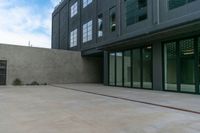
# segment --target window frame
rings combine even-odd
[[[103,23],[104,25],[103,20],[103,14],[100,14],[98,15],[97,24],[98,22],[97,26],[98,24],[97,31],[98,33],[97,34],[98,38],[104,37],[103,36],[104,33],[103,26],[104,28]]]
[[[113,6],[113,7],[109,9],[109,30],[112,34],[113,33],[117,31],[117,11],[116,6]]]
[[[135,0],[131,1],[126,0],[125,7],[126,8],[125,15],[126,25],[127,27],[133,25],[144,21],[148,19],[149,15],[148,17],[148,0],[144,1],[144,3],[140,3],[139,0]],[[129,2],[131,3],[128,3]]]
[[[197,0],[185,0],[184,3],[185,4],[180,5],[175,7],[175,6],[170,8],[170,0],[168,0],[167,3],[167,7],[169,11],[182,7],[188,4],[196,1]]]
[[[88,21],[87,23],[83,24],[82,29],[82,38],[83,36],[82,42],[84,43],[88,43],[86,42],[92,41],[93,37],[93,20]]]
[[[76,47],[78,43],[78,29],[77,28],[75,29],[74,30],[70,32],[70,48]]]
[[[76,1],[75,3],[71,5],[70,10],[70,17],[72,18],[78,14],[78,2]]]
[[[85,8],[93,2],[93,0],[83,0],[83,8]]]

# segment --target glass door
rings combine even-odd
[[[148,89],[152,89],[152,46],[146,46],[148,47],[137,48],[139,49],[134,49],[132,52],[132,69],[133,69],[132,73],[132,77],[133,87],[140,88]]]
[[[176,46],[177,48],[176,42],[172,42],[170,43],[166,43],[165,46],[165,51],[164,49],[165,55],[165,60],[164,58],[165,62],[165,90],[174,91],[178,91],[177,88],[177,50]]]
[[[109,56],[109,85],[114,86],[115,84],[115,53],[110,53]]]
[[[194,43],[194,39],[189,39],[185,40],[181,40],[179,46],[180,44],[180,91],[185,92],[195,92],[195,62]]]
[[[200,76],[200,75],[196,74],[199,72],[200,65],[198,66],[196,65],[200,64],[200,63],[197,62],[198,57],[197,53],[200,49],[199,47],[197,50],[197,45],[195,39],[197,38],[193,38],[185,39],[174,41],[167,43],[164,44],[164,59],[165,83],[165,90],[170,91],[184,92],[191,93],[196,93],[198,89],[197,90],[198,86],[196,84],[198,80],[197,80]]]
[[[122,69],[123,71],[122,67],[123,69],[123,53],[121,52],[117,52],[116,55],[116,85],[119,86],[123,86],[123,74]]]
[[[6,85],[6,75],[7,65],[7,61],[5,60],[0,60],[0,85]]]
[[[131,51],[125,51],[124,54],[124,86],[127,87],[131,87]]]
[[[132,71],[133,69],[132,73],[133,87],[137,88],[141,88],[141,69],[142,71],[141,66],[141,49],[134,49],[132,52]]]
[[[142,77],[143,81],[143,88],[152,89],[152,46],[146,46],[148,47],[144,47],[142,50],[142,69],[143,67],[142,75],[143,79]]]

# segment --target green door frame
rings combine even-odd
[[[194,36],[192,37],[182,38],[178,39],[165,42],[162,43],[163,61],[163,85],[164,91],[174,92],[183,93],[196,94],[200,94],[200,90],[199,87],[200,83],[199,82],[200,78],[199,71],[200,73],[199,66],[200,68],[199,63],[200,63],[199,60],[200,52],[198,48],[200,47],[200,46],[198,46],[200,42],[199,43],[200,39],[198,41],[199,36]],[[195,73],[194,71],[195,75],[194,74],[195,78],[195,92],[187,92],[181,91],[181,86],[180,88],[181,83],[181,79],[180,64],[180,42],[181,40],[185,40],[188,39],[194,39],[194,65],[195,63],[194,67]],[[165,56],[166,56],[164,52],[165,52],[165,44],[171,42],[176,42],[176,51],[177,55],[176,64],[177,75],[176,73],[177,83],[177,91],[167,90],[166,91],[165,84]]]

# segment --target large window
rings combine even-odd
[[[77,29],[73,30],[70,34],[70,47],[74,47],[77,46]]]
[[[98,37],[102,37],[103,35],[103,15],[101,13],[98,17]]]
[[[78,2],[75,2],[71,7],[71,18],[77,14],[78,12]]]
[[[137,48],[137,49],[120,52],[110,53],[109,72],[110,85],[122,86],[129,87],[139,88],[152,89],[152,50],[151,46],[146,46],[148,47]]]
[[[115,32],[116,30],[116,7],[114,7],[110,9],[109,16],[110,26],[110,30],[111,32]]]
[[[90,2],[91,4],[93,0],[83,0],[83,8],[84,8],[90,4]]]
[[[196,1],[197,0],[168,0],[168,7],[170,10],[173,9],[177,8],[191,2]]]
[[[131,25],[144,20],[147,19],[147,0],[126,0],[126,20],[127,26]]]
[[[85,43],[92,40],[92,35],[93,31],[92,33],[93,27],[92,29],[93,25],[92,20],[83,25],[83,43]]]

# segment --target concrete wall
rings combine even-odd
[[[7,60],[7,85],[12,84],[15,79],[18,78],[23,81],[24,84],[28,84],[34,81],[41,83],[61,84],[62,83],[78,83],[91,82],[89,83],[96,82],[100,82],[101,78],[100,73],[101,75],[101,59],[92,57],[88,58],[82,58],[80,52],[76,52],[60,50],[55,50],[36,48],[25,47],[8,45],[4,45],[0,44],[0,60]]]

